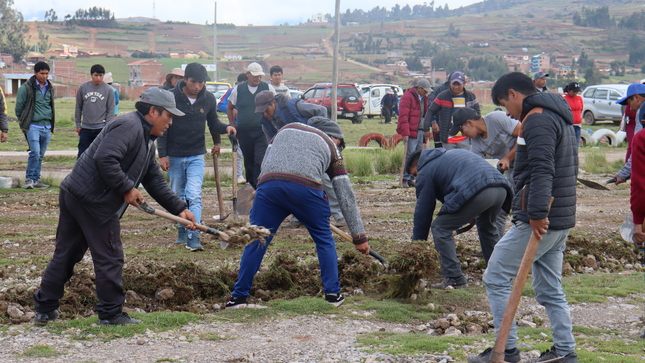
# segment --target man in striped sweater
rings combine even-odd
[[[336,249],[329,222],[331,212],[322,187],[323,174],[328,174],[331,180],[348,227],[352,234],[354,244],[357,250],[365,254],[369,253],[368,241],[349,178],[346,171],[341,153],[344,143],[342,130],[338,124],[326,118],[313,116],[307,123],[292,123],[285,126],[278,132],[267,149],[262,165],[256,194],[250,217],[250,224],[265,226],[274,234],[287,215],[293,214],[308,230],[316,245],[326,301],[336,306],[342,304],[344,298],[340,291]],[[235,285],[231,300],[226,303],[226,308],[246,307],[254,277],[258,270],[272,237],[268,237],[264,242],[257,240],[246,246],[241,259],[238,280]]]

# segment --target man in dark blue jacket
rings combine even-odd
[[[578,363],[568,304],[561,285],[563,256],[569,231],[575,224],[576,200],[576,181],[578,168],[577,141],[575,135],[571,110],[562,96],[554,93],[538,93],[531,78],[519,72],[511,72],[499,78],[492,89],[492,100],[497,105],[506,107],[509,116],[522,121],[522,128],[518,139],[513,179],[515,184],[515,195],[513,203],[513,225],[496,246],[483,277],[494,321],[496,332],[499,330],[517,272],[531,235],[541,239],[532,267],[533,288],[536,300],[545,307],[550,323],[554,344],[535,361],[540,362]],[[521,360],[517,344],[517,334],[514,322],[506,345],[505,362],[517,362]],[[468,363],[488,363],[492,352],[488,349],[479,355],[468,357]]]
[[[488,260],[500,236],[495,224],[500,208],[509,211],[512,197],[512,187],[503,175],[482,158],[467,150],[459,149],[448,151],[442,148],[434,149],[429,148],[413,153],[406,166],[410,174],[417,176],[416,188],[417,202],[415,209],[412,240],[427,240],[430,228],[432,229],[433,240],[441,260],[441,270],[444,280],[437,284],[433,284],[431,288],[445,288],[449,286],[459,288],[467,286],[467,280],[461,270],[461,264],[457,256],[452,232],[477,217],[477,228],[484,257]],[[436,219],[432,220],[437,200],[443,203]]]
[[[164,179],[155,158],[154,140],[163,134],[172,122],[173,115],[184,115],[177,108],[171,92],[154,87],[141,94],[141,100],[134,105],[137,111],[118,117],[105,127],[86,151],[80,156],[72,171],[61,183],[59,200],[60,214],[57,230],[55,252],[43,275],[40,287],[34,294],[36,312],[34,323],[42,326],[59,316],[59,301],[63,296],[65,283],[72,277],[75,264],[81,260],[89,247],[93,261],[96,277],[96,291],[99,302],[95,308],[102,325],[136,324],[142,322],[121,311],[125,296],[122,284],[123,250],[120,238],[120,219],[129,204],[136,206],[145,199],[138,189],[140,183],[158,203],[172,213],[196,223],[194,215],[187,209],[187,205],[171,191]]]

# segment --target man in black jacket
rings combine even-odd
[[[492,90],[492,100],[497,105],[506,107],[508,115],[522,122],[522,128],[518,139],[514,173],[515,193],[513,205],[513,226],[496,245],[483,277],[497,332],[500,326],[517,272],[531,234],[541,239],[532,267],[533,288],[536,300],[546,308],[553,334],[554,345],[535,362],[577,363],[571,319],[567,301],[561,285],[563,257],[569,229],[575,226],[576,196],[576,182],[578,167],[577,146],[571,110],[562,96],[554,93],[538,93],[530,77],[518,72],[511,72],[498,79]],[[517,332],[513,324],[506,346],[505,362],[520,362],[520,354],[517,348]],[[479,355],[468,357],[468,363],[488,363],[492,351],[488,349]]]
[[[42,326],[59,316],[59,301],[63,296],[65,283],[72,277],[74,267],[90,248],[96,276],[96,290],[99,301],[95,308],[101,325],[135,324],[141,322],[121,312],[125,297],[122,285],[122,271],[124,257],[120,236],[120,218],[129,204],[136,206],[145,199],[137,188],[141,183],[158,203],[172,213],[196,223],[196,219],[183,201],[172,192],[165,181],[155,158],[154,140],[163,134],[172,123],[172,117],[184,115],[175,106],[174,98],[170,92],[155,87],[143,92],[140,101],[135,104],[136,111],[119,117],[105,127],[90,146],[77,161],[72,171],[61,183],[59,199],[60,213],[57,231],[55,252],[44,273],[40,287],[34,294],[36,312],[34,323]],[[193,224],[189,229],[195,229]]]
[[[158,141],[158,145],[161,169],[168,173],[171,189],[181,198],[187,202],[190,210],[198,221],[201,220],[202,202],[202,189],[204,174],[206,146],[204,129],[208,126],[214,145],[212,152],[214,158],[219,156],[221,138],[220,134],[227,133],[235,133],[235,129],[220,122],[217,115],[217,103],[214,95],[205,89],[205,82],[210,80],[204,66],[199,63],[189,63],[185,70],[184,79],[179,81],[171,91],[174,95],[177,107],[183,114],[175,119],[174,123]],[[198,231],[187,231],[183,225],[178,224],[178,238],[175,243],[182,245],[192,251],[202,251],[203,247],[200,242]]]

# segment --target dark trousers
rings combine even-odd
[[[388,124],[391,123],[392,114],[392,110],[391,106],[383,106],[382,109],[382,114],[385,120],[384,123]]]
[[[83,204],[62,189],[59,196],[60,217],[56,235],[56,244],[54,254],[43,275],[40,287],[33,295],[37,312],[46,313],[59,308],[59,301],[63,296],[65,283],[72,277],[75,264],[80,262],[89,247],[94,265],[96,290],[99,301],[95,308],[100,319],[110,319],[121,312],[125,297],[122,285],[122,269],[124,262],[124,256],[120,236],[120,224],[117,214],[106,221],[98,221],[84,208]]]
[[[456,249],[452,232],[477,217],[476,225],[484,258],[488,261],[496,244],[501,237],[496,226],[497,217],[507,195],[507,190],[503,187],[490,187],[482,190],[473,198],[454,213],[441,214],[432,222],[431,229],[436,250],[440,254],[442,276],[456,278],[462,276],[461,265],[456,253]]]
[[[87,149],[103,129],[88,129],[82,128],[79,135],[78,152],[77,158],[81,158],[80,157],[86,149]]]
[[[254,189],[257,189],[257,180],[260,174],[261,166],[268,144],[265,134],[261,128],[258,129],[250,130],[237,129],[237,137],[239,141],[239,146],[242,150],[244,157],[243,159],[244,163],[246,180],[251,184]]]

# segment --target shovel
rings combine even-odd
[[[610,190],[610,189],[603,185],[599,183],[589,180],[582,179],[578,178],[577,181],[586,186],[593,189],[600,190]]]
[[[233,160],[233,209],[235,221],[239,221],[239,214],[249,215],[252,207],[255,194],[253,187],[247,184],[238,190],[237,167],[238,150],[239,144],[237,138],[234,136],[229,136],[232,144]]]
[[[220,177],[219,173],[218,158],[217,156],[213,156],[214,164],[214,173],[216,184],[216,190],[218,199],[219,211],[218,219],[221,221],[225,220],[229,216],[228,214],[224,215],[224,206],[221,185]]]
[[[233,205],[233,216],[235,221],[239,223],[239,218],[237,206],[238,181],[237,158],[238,160],[238,143],[237,139],[235,135],[229,136],[232,145],[233,163],[233,187],[232,185],[233,193],[233,197],[232,201]]]
[[[158,210],[144,202],[137,201],[139,204],[138,209],[139,209],[146,213],[156,215],[187,226],[194,225],[191,221],[174,215],[163,211]],[[221,240],[220,242],[220,246],[222,249],[226,249],[230,243],[226,242],[229,240],[229,235],[225,233],[214,228],[199,224],[196,224],[197,229],[209,234],[213,235]]]
[[[330,223],[330,227],[332,231],[343,238],[349,242],[353,242],[353,240],[351,236],[342,230],[331,224]],[[370,249],[369,254],[380,262],[383,266],[387,268],[388,266],[387,262],[384,257],[371,248]]]

